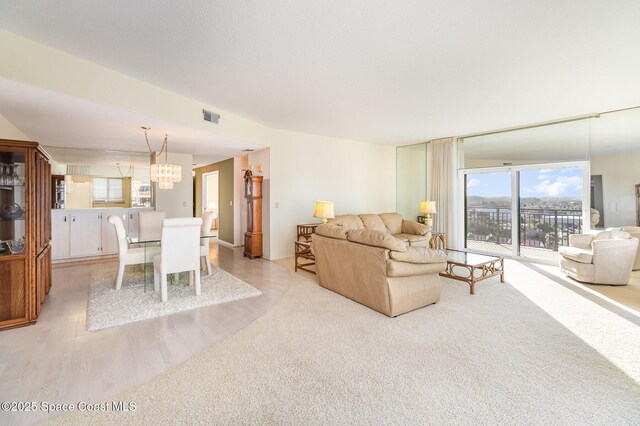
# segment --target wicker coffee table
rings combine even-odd
[[[470,294],[475,294],[475,284],[480,281],[496,276],[500,276],[500,281],[504,284],[504,257],[474,254],[455,250],[444,250],[448,257],[447,266],[444,272],[440,273],[440,276],[460,281],[464,281],[470,285]]]

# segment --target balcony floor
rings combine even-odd
[[[512,248],[510,244],[499,244],[481,241],[470,240],[466,243],[469,250],[493,254],[508,256],[512,256]],[[520,256],[527,259],[545,261],[543,262],[557,263],[559,260],[558,252],[548,249],[529,247],[521,247],[520,252]]]

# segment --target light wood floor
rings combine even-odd
[[[210,254],[213,263],[263,292],[261,296],[220,304],[95,332],[86,331],[86,311],[90,272],[98,262],[81,262],[54,266],[52,289],[37,325],[0,332],[0,401],[29,401],[59,403],[97,402],[105,399],[176,366],[196,353],[245,327],[270,308],[283,294],[290,282],[290,269],[276,263],[258,259],[252,261],[243,257],[241,249],[232,249],[212,243]],[[21,414],[0,412],[0,424],[31,424],[51,416],[38,412]],[[109,260],[115,266],[117,261]]]

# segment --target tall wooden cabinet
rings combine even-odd
[[[51,218],[50,163],[48,155],[34,142],[17,141],[0,139],[0,330],[31,324],[36,321],[51,287]]]
[[[251,172],[247,171],[244,176],[245,184],[245,197],[247,201],[247,232],[245,232],[244,247],[244,256],[254,259],[256,257],[262,257],[263,253],[262,214],[262,186],[263,176],[253,176]]]

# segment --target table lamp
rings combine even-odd
[[[208,206],[207,211],[212,212],[218,211],[217,210],[217,204],[213,201],[208,204]]]
[[[322,201],[315,201],[315,210],[313,216],[315,217],[322,218],[322,224],[326,224],[328,218],[334,218],[334,202]]]
[[[425,225],[432,229],[433,224],[433,220],[431,217],[431,213],[437,213],[436,209],[436,205],[435,201],[421,201],[419,205],[419,209],[420,213],[425,213]]]

